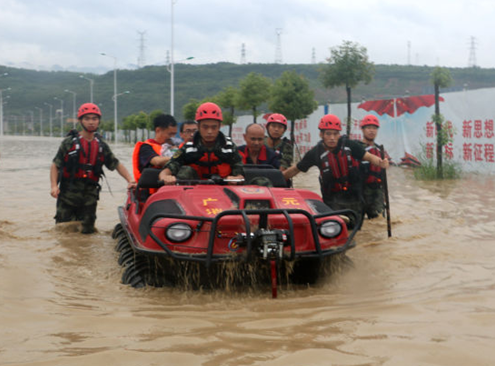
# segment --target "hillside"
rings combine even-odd
[[[223,88],[230,85],[237,86],[240,80],[251,72],[260,73],[274,80],[287,70],[293,70],[305,76],[314,90],[316,99],[320,104],[345,102],[345,91],[343,87],[325,91],[318,79],[320,65],[298,65],[256,64],[240,65],[228,63],[197,65],[175,64],[175,108],[178,119],[182,119],[182,106],[192,98],[201,99],[214,95]],[[38,111],[35,107],[44,108],[44,120],[48,115],[48,108],[44,103],[52,104],[56,109],[60,108],[61,102],[53,97],[63,98],[65,115],[72,116],[73,94],[63,91],[67,89],[76,93],[76,105],[89,101],[89,81],[81,78],[80,73],[68,72],[49,72],[10,68],[0,66],[0,75],[6,72],[10,75],[0,78],[0,89],[11,87],[11,91],[4,91],[4,119],[11,115],[28,116],[32,110],[38,119]],[[118,115],[120,121],[124,116],[142,111],[149,112],[156,109],[169,110],[170,102],[170,74],[165,66],[150,66],[137,70],[118,70],[118,93],[130,90],[130,94],[123,95],[118,98]],[[433,92],[429,80],[432,67],[420,66],[377,65],[374,80],[368,85],[361,85],[353,90],[353,101],[368,100],[394,96],[403,96],[407,90],[411,96]],[[486,87],[495,87],[495,69],[467,68],[450,69],[455,85],[450,89],[459,90],[464,88],[475,89]],[[94,100],[102,109],[105,119],[113,119],[113,71],[101,75],[85,74],[84,76],[94,80]]]

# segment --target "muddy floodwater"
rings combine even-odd
[[[419,182],[413,179],[409,170],[393,167],[389,171],[393,238],[387,238],[386,221],[382,218],[366,222],[357,237],[358,246],[347,253],[355,265],[347,272],[336,274],[311,287],[279,288],[279,298],[273,300],[269,291],[185,291],[168,288],[134,289],[121,284],[121,270],[110,234],[118,220],[117,207],[124,202],[126,183],[116,172],[107,172],[109,188],[105,182],[98,209],[97,234],[88,236],[80,235],[73,224],[54,227],[55,200],[49,194],[49,167],[61,138],[3,137],[0,141],[0,365],[212,365],[259,365],[268,366],[313,365],[464,366],[495,365],[495,177],[476,175],[450,182]],[[317,171],[295,177],[295,186],[318,191]],[[130,171],[132,146],[121,144],[110,147]]]

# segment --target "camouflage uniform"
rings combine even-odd
[[[276,152],[280,157],[280,166],[285,169],[289,168],[293,164],[294,151],[294,147],[292,142],[288,138],[284,137],[285,138],[280,139],[278,143],[274,145],[272,149],[276,151]],[[267,143],[269,137],[265,137],[265,145],[269,147]]]
[[[366,161],[362,161],[360,164],[360,171],[363,177],[363,189],[364,207],[364,211],[369,219],[375,218],[381,214],[384,210],[385,206],[385,202],[383,189],[380,176],[377,179],[377,181],[369,183],[367,181],[370,175],[370,163]],[[359,141],[360,144],[366,149],[368,146],[365,142]],[[375,144],[370,147],[379,149],[378,145]]]
[[[64,178],[62,174],[66,155],[73,145],[73,136],[68,136],[63,140],[55,157],[53,162],[59,170],[60,184],[60,193],[57,202],[57,208],[55,217],[56,223],[75,221],[82,221],[82,233],[90,233],[94,232],[94,225],[96,217],[97,202],[99,198],[100,185],[93,180],[81,178]],[[103,149],[104,165],[110,170],[115,170],[119,163],[118,159],[114,156],[107,144],[98,136],[101,145]]]
[[[236,145],[228,138],[224,136],[222,132],[220,132],[212,148],[206,148],[201,141],[201,136],[197,133],[192,142],[199,152],[199,153],[192,156],[186,153],[186,149],[188,148],[188,144],[186,144],[179,149],[164,167],[169,169],[178,179],[191,180],[195,180],[199,179],[197,172],[187,165],[196,163],[199,159],[195,159],[199,156],[202,156],[205,152],[212,153],[218,156],[226,155],[221,152],[225,147],[227,141],[233,144],[228,148],[233,150],[234,153],[230,154],[228,159],[222,162],[229,164],[232,170],[231,175],[243,175],[243,165],[241,156],[237,151]]]

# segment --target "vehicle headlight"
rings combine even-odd
[[[167,239],[173,242],[181,242],[185,241],[191,237],[193,231],[189,225],[182,223],[175,223],[168,226],[165,233],[167,238]]]
[[[333,238],[337,236],[341,233],[342,229],[341,224],[336,221],[327,221],[323,223],[322,223],[319,229],[319,231],[320,235],[326,238]]]

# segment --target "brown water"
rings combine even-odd
[[[393,167],[389,172],[394,237],[387,239],[385,219],[367,221],[357,238],[359,245],[348,253],[356,267],[333,277],[312,288],[280,289],[278,299],[270,299],[270,293],[249,291],[242,293],[183,291],[166,288],[132,289],[120,283],[121,272],[110,233],[118,220],[116,208],[125,198],[125,183],[116,172],[107,173],[113,197],[105,184],[98,210],[98,235],[86,236],[76,233],[73,223],[56,229],[53,220],[55,201],[49,194],[49,166],[61,139],[9,137],[0,140],[0,365],[284,365],[494,365],[495,358],[495,177],[476,176],[453,182],[427,183],[414,181],[408,171]],[[316,171],[296,177],[296,186],[318,190]],[[130,170],[131,146],[118,145],[112,149]]]

